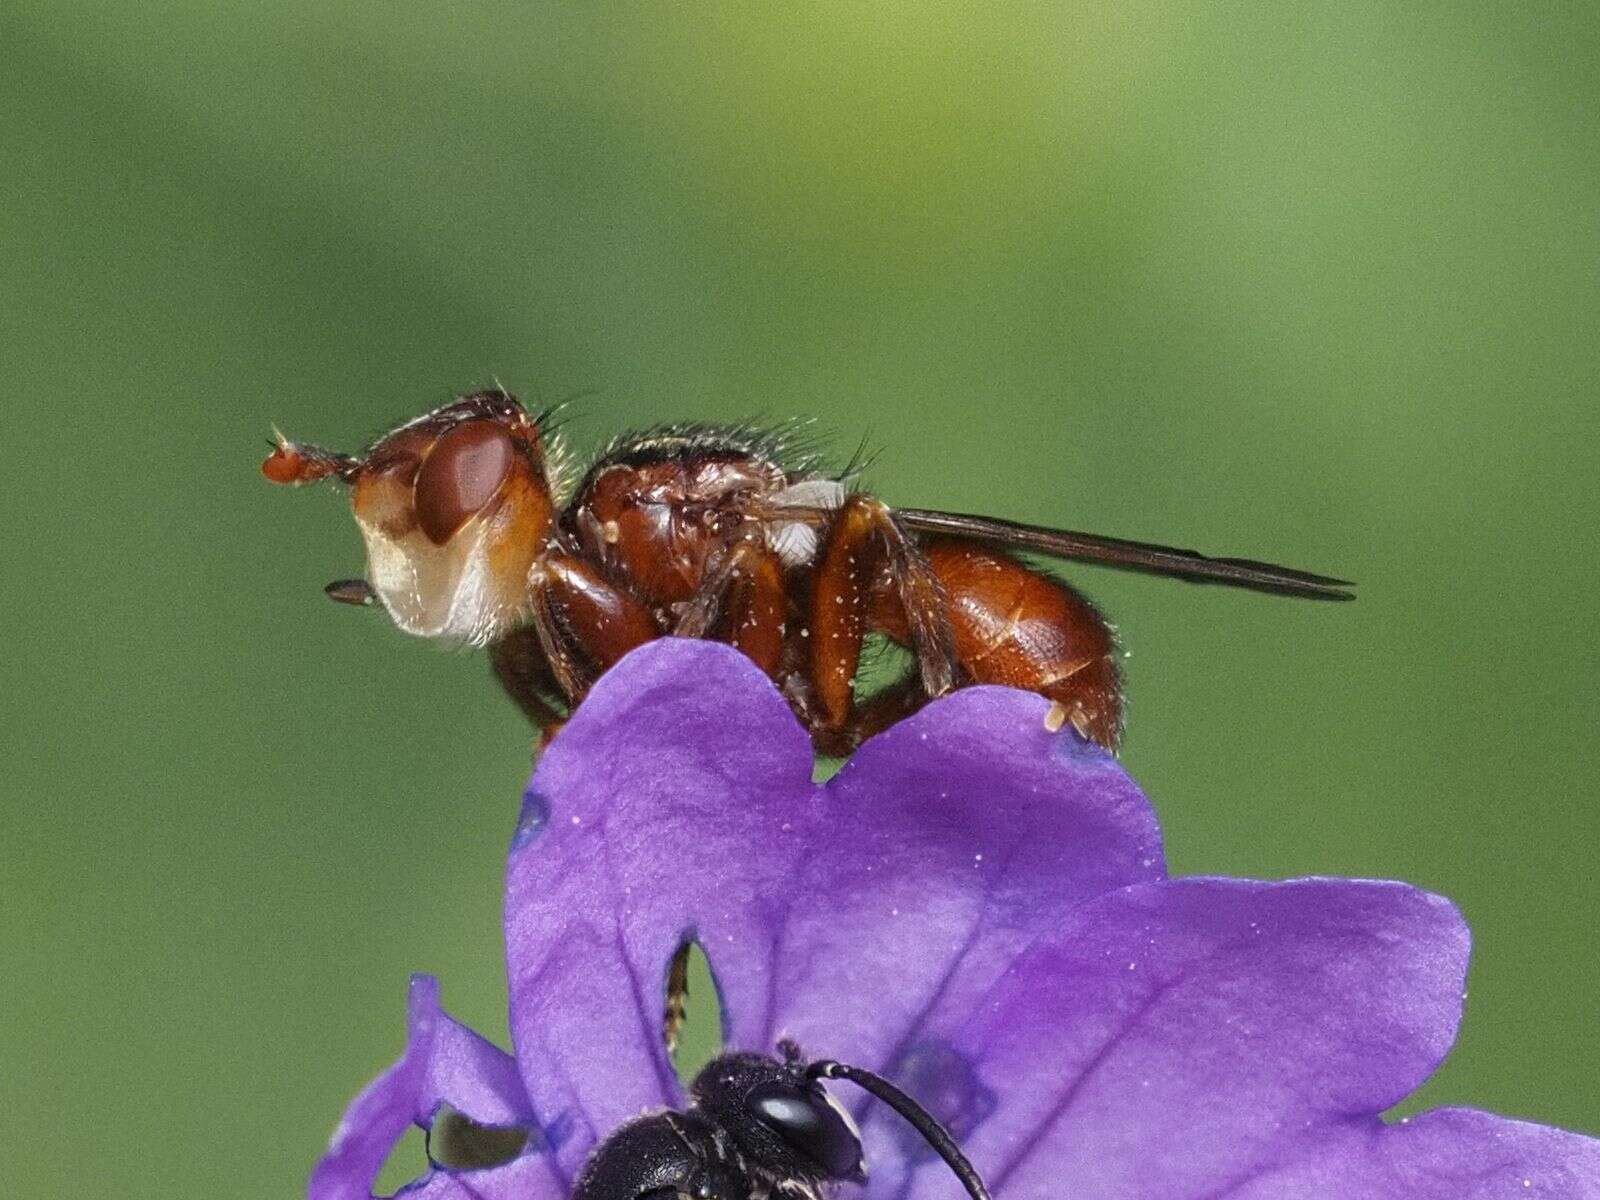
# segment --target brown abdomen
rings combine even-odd
[[[1122,692],[1114,632],[1091,603],[1071,587],[981,543],[957,539],[930,539],[921,546],[944,590],[957,657],[970,682],[1005,685],[1038,692],[1066,708],[1067,718],[1081,733],[1108,749],[1116,749],[1122,730]],[[885,610],[887,597],[875,596],[874,623],[896,637],[904,622]]]

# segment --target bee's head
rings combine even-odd
[[[720,1054],[701,1070],[689,1088],[693,1103],[685,1113],[660,1112],[639,1118],[614,1131],[591,1156],[572,1192],[573,1200],[748,1200],[750,1196],[779,1195],[812,1200],[828,1195],[831,1182],[866,1181],[860,1134],[851,1118],[823,1087],[823,1079],[847,1079],[893,1107],[927,1140],[961,1182],[971,1200],[992,1200],[982,1180],[946,1130],[911,1097],[880,1076],[829,1059],[805,1063],[797,1047],[785,1041],[783,1061],[746,1051]]]
[[[729,1053],[712,1060],[696,1078],[690,1088],[698,1109],[729,1131],[747,1156],[776,1176],[832,1180],[865,1181],[861,1136],[847,1113],[796,1060],[781,1062],[760,1054]]]

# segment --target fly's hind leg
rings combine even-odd
[[[843,727],[813,730],[813,740],[818,752],[829,757],[845,758],[854,752],[863,742],[920,709],[929,698],[917,673],[912,672],[877,691],[860,703],[855,703]]]
[[[876,589],[886,591],[916,659],[921,689],[926,697],[940,696],[956,685],[956,660],[943,591],[936,575],[909,536],[896,524],[889,508],[876,498],[860,493],[850,496],[835,513],[819,551],[809,621],[809,672],[823,734],[842,734],[851,726],[854,707],[854,684]],[[878,588],[884,576],[888,587]]]

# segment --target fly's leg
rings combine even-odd
[[[864,701],[853,706],[849,718],[843,727],[814,731],[814,743],[819,753],[836,758],[848,757],[864,741],[914,713],[927,702],[928,696],[918,675],[913,672],[876,692]]]
[[[651,612],[635,598],[605,580],[594,567],[575,557],[551,552],[537,559],[529,573],[529,593],[532,606],[532,627],[551,674],[572,707],[579,703],[597,677],[634,648],[661,635]]]
[[[777,678],[785,642],[787,599],[782,561],[764,542],[757,532],[738,535],[713,556],[695,594],[684,606],[671,632],[676,636],[716,640],[732,644],[756,663],[769,677]]]
[[[502,688],[540,733],[540,747],[546,746],[564,724],[567,717],[552,700],[562,695],[562,689],[550,667],[534,627],[524,627],[508,634],[491,645],[489,652],[491,670]]]
[[[823,735],[841,735],[850,727],[855,706],[854,683],[869,622],[872,594],[881,577],[887,575],[887,591],[907,633],[907,639],[916,658],[921,688],[926,697],[940,696],[956,685],[956,661],[942,589],[930,566],[881,501],[858,492],[842,504],[828,528],[818,558],[808,627],[810,681],[819,709],[818,717]]]

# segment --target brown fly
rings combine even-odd
[[[279,439],[261,469],[272,482],[294,485],[332,477],[346,483],[368,553],[367,578],[330,583],[327,594],[344,602],[381,605],[405,632],[489,647],[494,672],[509,695],[548,737],[606,669],[645,641],[666,635],[714,639],[735,645],[775,681],[823,753],[839,755],[934,697],[968,684],[1001,684],[1034,691],[1052,700],[1051,719],[1114,751],[1123,730],[1123,695],[1115,633],[1097,609],[1072,586],[1016,557],[1019,551],[1303,598],[1349,600],[1352,584],[1259,562],[981,517],[890,506],[854,486],[853,475],[786,458],[781,436],[744,428],[666,426],[619,437],[568,488],[558,446],[544,416],[532,415],[509,393],[498,389],[473,393],[392,430],[360,457]],[[856,694],[863,644],[874,633],[909,649],[913,661],[900,677],[865,699]]]

